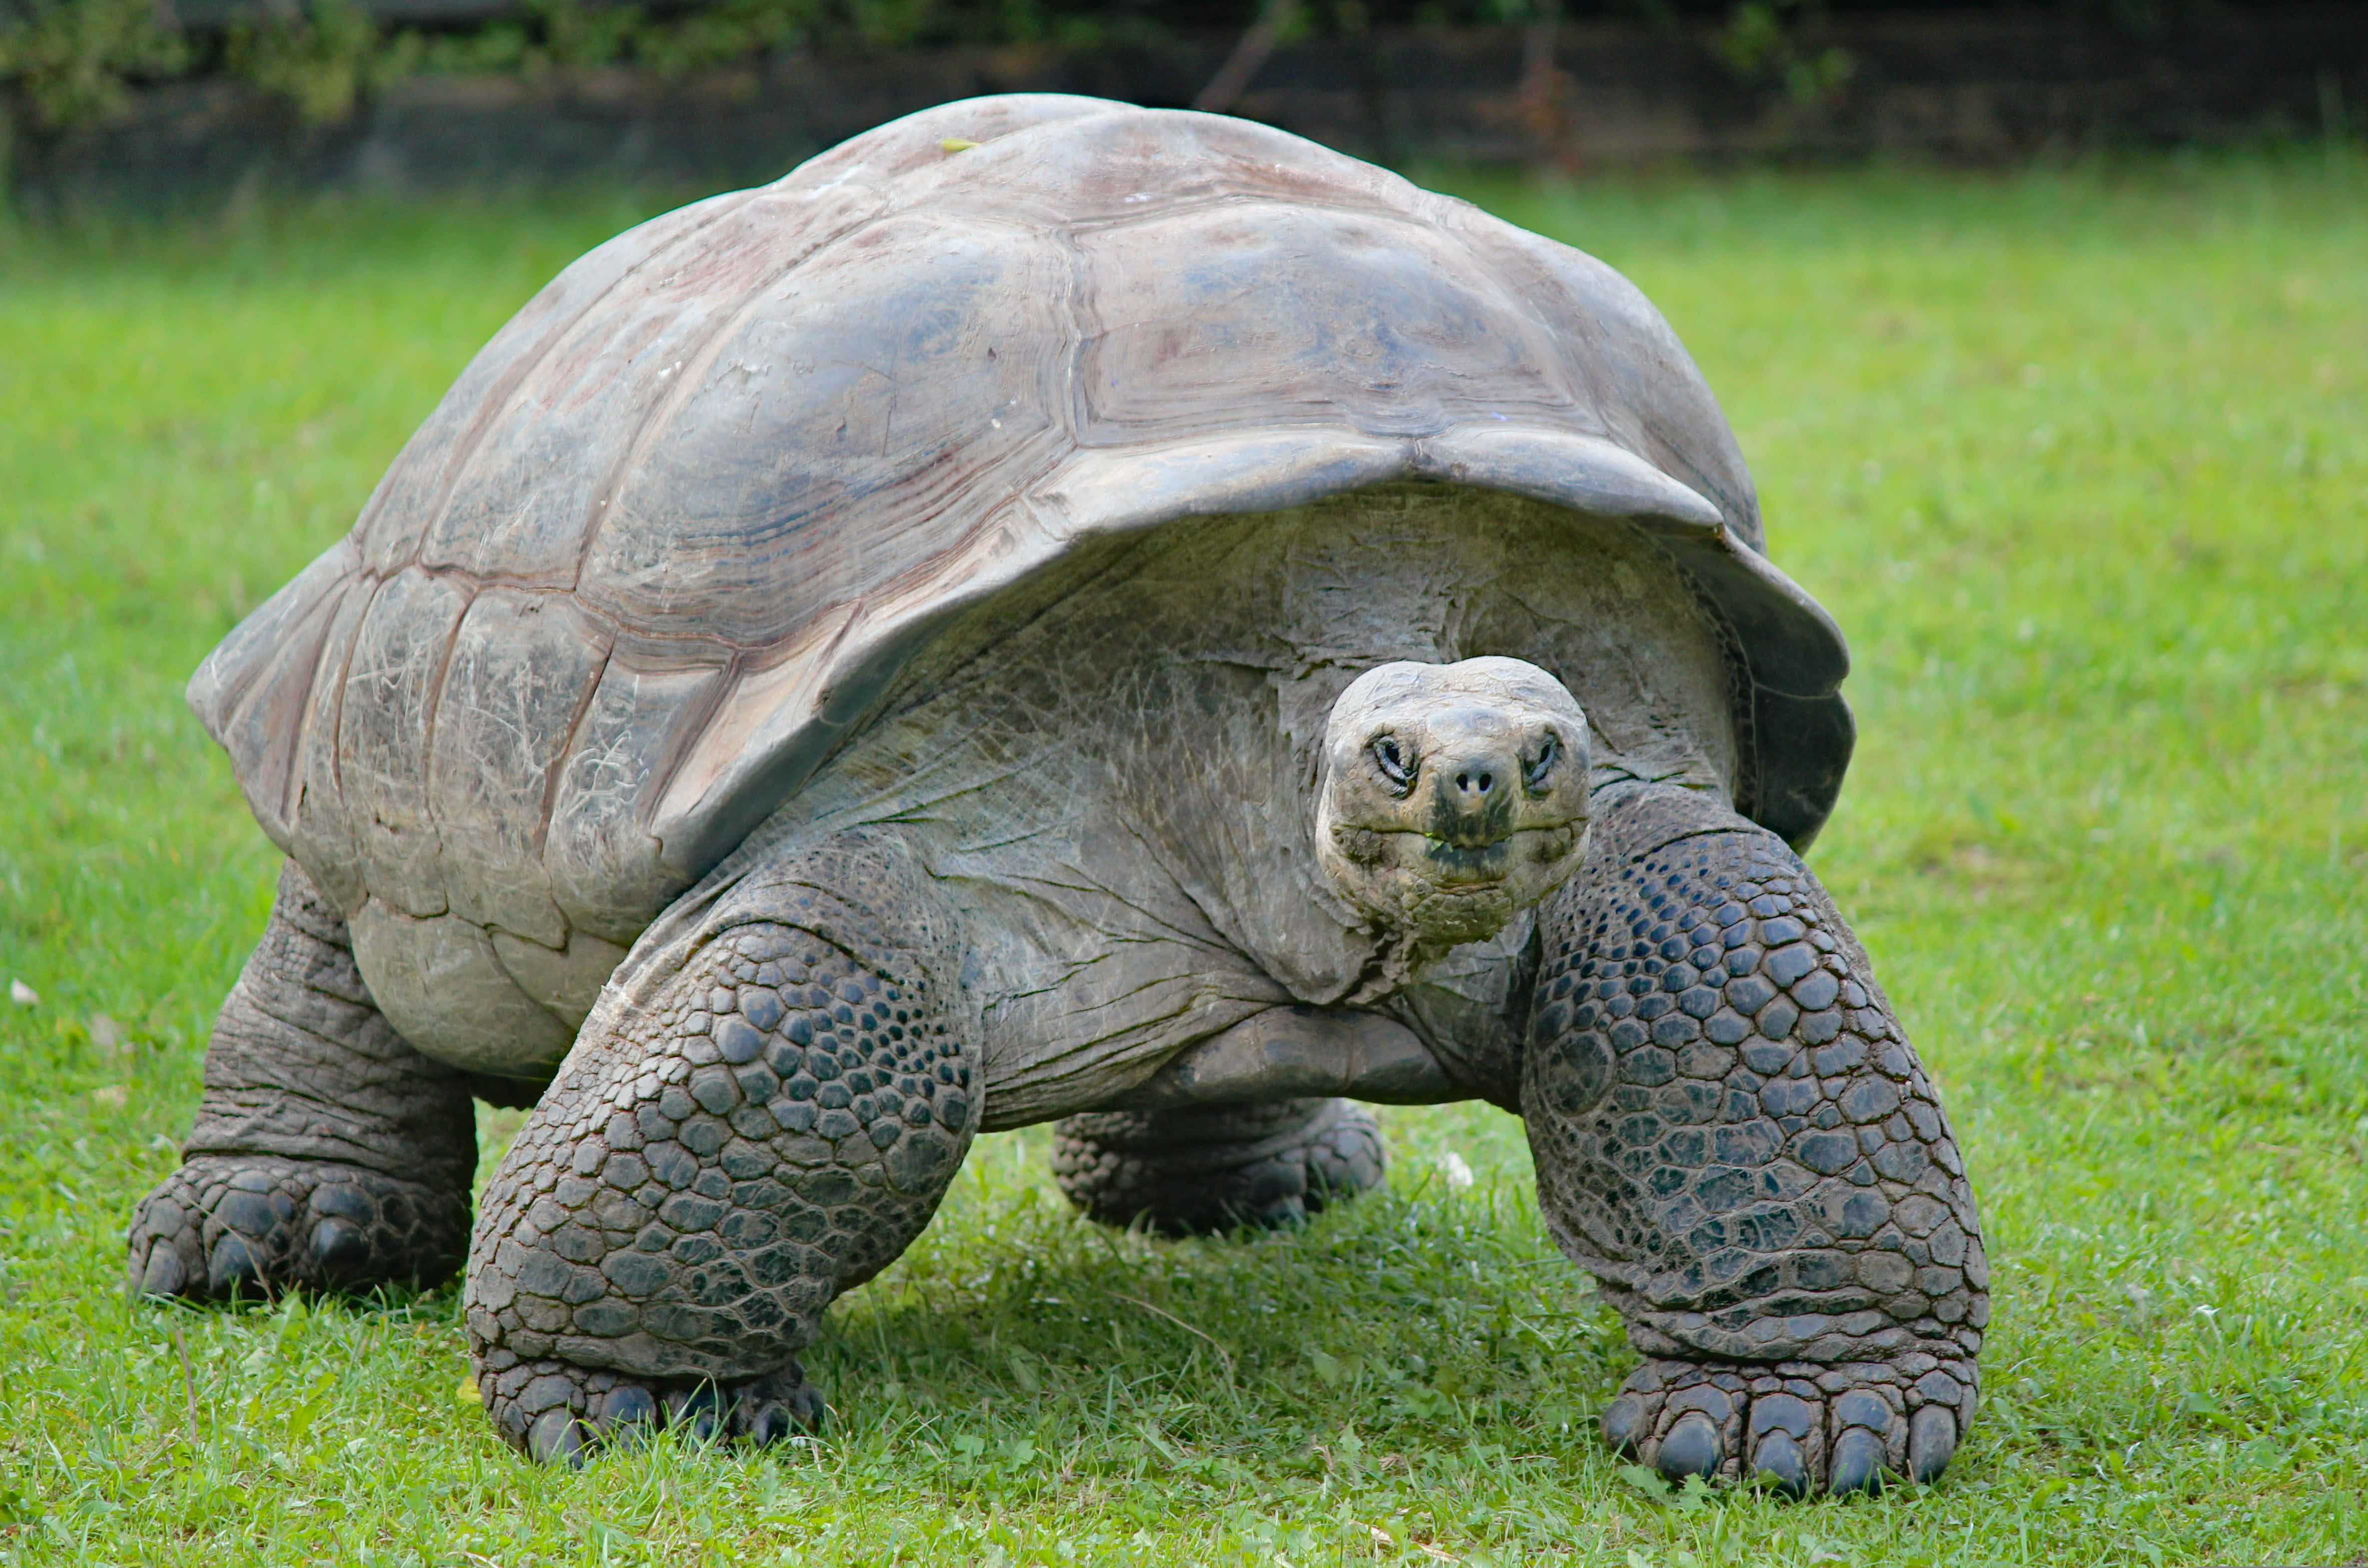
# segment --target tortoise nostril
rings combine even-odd
[[[1456,773],[1455,782],[1459,790],[1468,793],[1487,794],[1492,790],[1494,782],[1493,773],[1487,772],[1474,773],[1468,770]]]

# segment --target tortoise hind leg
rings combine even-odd
[[[946,921],[932,920],[928,881],[887,847],[860,842],[802,855],[781,869],[687,894],[586,1023],[577,1046],[515,1142],[488,1190],[473,1243],[463,1313],[488,1414],[505,1437],[538,1460],[573,1460],[619,1429],[680,1425],[694,1433],[770,1440],[818,1421],[823,1406],[796,1360],[833,1299],[890,1264],[928,1222],[977,1128],[983,1086],[962,1028]]]
[[[1156,1111],[1102,1111],[1068,1117],[1056,1124],[1053,1165],[1057,1184],[1073,1204],[1101,1223],[1123,1226],[1145,1217],[1153,1229],[1167,1234],[1208,1233],[1243,1225],[1286,1225],[1383,1184],[1386,1162],[1377,1123],[1369,1108],[1345,1098],[1326,1098],[1198,1107]]]
[[[356,967],[344,921],[291,860],[284,867],[268,928],[219,1013],[204,1064],[204,1093],[181,1167],[140,1202],[130,1230],[129,1284],[135,1293],[211,1300],[287,1288],[364,1289],[382,1283],[438,1284],[453,1275],[463,1257],[476,1151],[472,1098],[460,1075],[415,1051],[379,1013]]]

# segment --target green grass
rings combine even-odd
[[[820,1443],[757,1460],[664,1444],[569,1473],[528,1469],[454,1393],[466,1364],[452,1297],[207,1312],[125,1304],[117,1274],[130,1203],[175,1162],[210,1015],[265,916],[274,859],[177,696],[187,672],[237,617],[336,534],[466,356],[546,275],[634,214],[620,204],[255,213],[210,228],[0,235],[0,964],[40,993],[0,1025],[0,1559],[168,1562],[1290,1562],[2341,1563],[2368,1555],[2368,178],[2357,165],[2263,157],[1971,176],[1879,172],[1476,190],[1490,205],[1621,265],[1665,308],[1720,391],[1763,487],[1773,553],[1852,633],[1863,741],[1842,806],[1813,859],[1860,927],[1954,1113],[1987,1217],[1998,1291],[1980,1425],[1941,1485],[1842,1504],[1787,1506],[1750,1493],[1665,1497],[1622,1476],[1590,1424],[1631,1359],[1613,1322],[1542,1235],[1517,1125],[1479,1107],[1391,1112],[1392,1190],[1292,1235],[1175,1245],[1094,1231],[1052,1193],[1039,1133],[984,1140],[938,1223],[900,1266],[840,1306],[810,1364],[841,1416]],[[1467,1191],[1443,1179],[1450,1151],[1479,1174]]]

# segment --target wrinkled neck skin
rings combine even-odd
[[[1489,1096],[1508,1069],[1532,924],[1526,911],[1492,939],[1427,950],[1345,903],[1315,854],[1319,752],[1333,703],[1360,672],[1393,659],[1440,665],[1484,653],[1531,659],[1570,681],[1596,733],[1596,778],[1668,778],[1725,792],[1732,776],[1722,653],[1681,587],[1656,578],[1646,547],[1608,531],[1584,582],[1542,589],[1531,562],[1580,522],[1551,508],[1501,495],[1409,484],[1281,514],[1214,519],[1111,547],[954,628],[905,676],[876,718],[733,858],[737,865],[778,861],[848,828],[889,828],[905,837],[965,935],[964,984],[985,1040],[989,1125],[1008,1127],[1105,1103],[1140,1083],[1183,1049],[1281,1004],[1375,1009],[1411,1025],[1470,1096]]]

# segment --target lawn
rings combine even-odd
[[[1762,486],[1773,557],[1830,606],[1854,642],[1861,752],[1814,863],[1855,922],[1952,1109],[1987,1221],[1998,1307],[1978,1426],[1940,1484],[1839,1504],[1664,1490],[1605,1453],[1592,1423],[1634,1355],[1537,1221],[1520,1127],[1486,1107],[1390,1110],[1391,1188],[1292,1234],[1177,1244],[1103,1233],[1073,1217],[1050,1186],[1042,1131],[984,1139],[938,1222],[900,1265],[840,1305],[809,1366],[840,1415],[827,1437],[759,1459],[664,1443],[566,1473],[526,1467],[456,1391],[467,1369],[453,1295],[208,1312],[125,1303],[119,1275],[130,1204],[176,1161],[211,1013],[265,918],[275,860],[178,695],[188,670],[237,618],[343,529],[398,445],[481,340],[570,256],[652,208],[622,201],[244,210],[206,225],[0,232],[0,971],[39,994],[0,1012],[0,1559],[175,1562],[1318,1562],[2368,1564],[2368,166],[2314,152],[1981,174],[1822,173],[1463,188],[1625,269],[1667,312],[1720,392]]]

